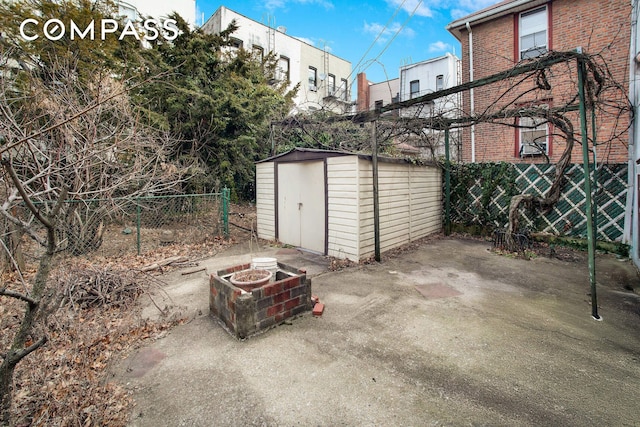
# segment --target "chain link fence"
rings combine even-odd
[[[138,254],[146,252],[159,247],[176,243],[189,244],[198,244],[205,243],[211,239],[223,235],[228,237],[228,213],[229,193],[226,189],[221,193],[216,193],[200,195],[166,196],[139,198],[135,200],[135,247]],[[122,230],[124,234],[134,232],[132,228]]]
[[[221,237],[229,237],[229,190],[225,189],[220,193],[159,196],[118,199],[69,200],[63,208],[64,216],[59,219],[58,236],[58,249],[70,256],[89,256],[94,255],[108,257],[141,254],[174,244],[205,245]],[[6,225],[4,241],[22,241],[25,255],[36,258],[42,249],[33,240]]]

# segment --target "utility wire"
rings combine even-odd
[[[399,12],[406,1],[407,0],[403,0],[391,17],[380,31],[374,40],[358,62],[352,69],[351,73],[347,77],[347,81],[352,76],[355,70],[357,70],[360,65],[367,55],[375,45],[376,43],[383,34],[388,27],[393,21]],[[420,0],[419,4],[422,2]]]
[[[414,15],[422,3],[422,0],[418,1],[418,2],[413,10],[409,16],[402,25],[387,43],[386,45],[374,59],[374,61],[379,59],[381,55],[385,52],[394,40],[405,27]]]
[[[389,48],[391,44],[400,33],[406,26],[423,2],[423,0],[419,0],[413,10],[409,16],[386,44],[382,50],[378,54],[375,58],[368,61],[366,66],[363,65],[361,72],[365,70],[379,59],[385,51]],[[381,31],[367,51],[356,65],[352,70],[351,75],[362,61],[366,55],[368,53],[390,23],[395,17],[404,4],[406,0],[403,0],[383,29]],[[350,85],[353,86],[354,79]]]

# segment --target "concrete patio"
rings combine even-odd
[[[306,313],[262,334],[240,342],[224,330],[208,313],[208,275],[204,273],[183,276],[177,271],[166,277],[166,293],[189,321],[134,353],[114,369],[114,379],[126,385],[136,402],[131,426],[391,426],[492,425],[633,426],[640,420],[640,407],[634,399],[640,384],[640,297],[629,289],[640,289],[640,282],[632,263],[609,256],[598,256],[598,298],[602,322],[591,318],[588,272],[585,261],[571,262],[541,257],[526,261],[489,252],[490,243],[476,240],[435,239],[382,262],[329,273],[327,258],[289,249],[270,248],[259,253],[307,270],[314,292],[327,307],[320,318]],[[251,254],[212,258],[203,263],[209,274],[217,269],[247,261]],[[146,316],[158,315],[151,305],[143,311]]]

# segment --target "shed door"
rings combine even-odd
[[[325,249],[325,194],[324,161],[309,161],[297,163],[279,163],[278,170],[278,238],[283,243],[323,253]]]

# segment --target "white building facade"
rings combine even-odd
[[[117,0],[120,15],[124,16],[134,21],[149,17],[160,19],[165,18],[174,12],[176,12],[189,23],[191,28],[195,28],[196,22],[196,0]]]
[[[369,82],[364,73],[358,74],[358,96],[357,101],[358,111],[372,111],[394,103],[405,101],[459,85],[461,81],[461,62],[455,55],[448,53],[442,56],[415,63],[402,66],[399,70],[399,78],[377,83]],[[462,106],[462,99],[460,94],[455,94],[439,98],[429,103],[422,103],[400,109],[393,109],[383,114],[388,116],[393,114],[406,119],[418,118],[427,119],[439,117],[454,118],[459,116]],[[411,149],[418,150],[421,156],[430,159],[437,159],[445,156],[445,144],[443,131],[425,127],[419,135],[414,132],[397,139],[396,144],[405,154],[412,154]],[[452,160],[459,160],[460,154],[459,146],[460,142],[460,131],[453,129],[450,134],[450,156]]]
[[[351,72],[351,63],[330,53],[325,49],[320,49],[287,34],[284,27],[275,27],[255,21],[225,7],[221,6],[201,28],[205,33],[216,34],[224,30],[235,20],[238,27],[232,37],[235,47],[261,54],[272,52],[276,55],[278,62],[277,79],[289,82],[288,89],[293,89],[299,82],[300,86],[294,101],[295,105],[293,113],[312,111],[325,110],[340,114],[350,112],[352,105],[348,83],[348,79]]]
[[[401,67],[399,73],[399,87],[399,101],[404,101],[438,91],[456,86],[461,83],[461,77],[460,60],[454,55],[448,53],[443,56],[407,65]],[[422,107],[407,108],[400,111],[400,117],[428,117],[434,114],[438,115],[443,114],[447,117],[452,117],[459,112],[461,105],[461,99],[458,94],[437,99],[427,108]]]

